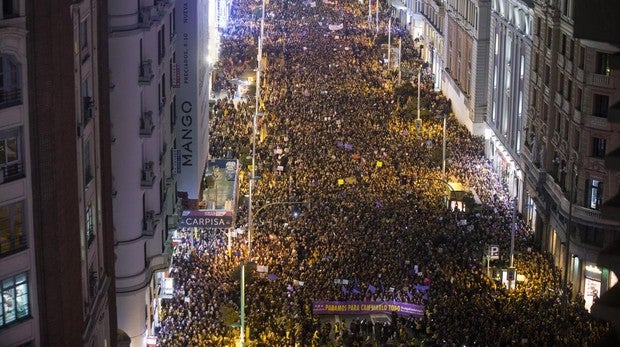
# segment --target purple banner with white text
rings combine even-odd
[[[321,315],[332,314],[362,314],[385,313],[395,312],[397,315],[421,317],[424,315],[424,306],[402,302],[359,301],[315,301],[313,304],[313,314]]]

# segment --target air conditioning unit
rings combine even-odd
[[[152,187],[153,184],[155,179],[155,173],[153,169],[154,165],[153,161],[149,161],[149,162],[144,163],[142,171],[141,184],[144,187]]]
[[[152,66],[152,60],[150,59],[146,59],[141,62],[140,69],[139,77],[140,82],[150,82],[154,76],[154,74]]]
[[[145,217],[145,230],[150,232],[154,231],[155,226],[156,222],[156,216],[155,211],[151,210],[150,210],[146,212]]]
[[[153,19],[152,12],[152,6],[141,7],[140,10],[139,23],[141,27],[150,27],[151,23]]]
[[[144,111],[140,120],[140,135],[149,136],[153,133],[154,126],[152,118],[152,111],[146,111],[145,113]]]

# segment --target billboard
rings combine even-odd
[[[231,211],[195,210],[184,210],[179,221],[179,227],[215,228],[228,228],[232,227],[233,215]]]
[[[425,306],[402,302],[362,301],[315,301],[313,304],[313,314],[319,315],[334,314],[345,314],[358,315],[365,314],[388,313],[394,312],[398,315],[420,317],[424,316]]]

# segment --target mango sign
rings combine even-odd
[[[404,316],[409,316],[420,317],[424,316],[424,307],[425,306],[402,302],[359,301],[315,301],[313,304],[313,314],[319,315],[338,314],[353,315],[381,313],[389,313],[394,312],[399,315]]]

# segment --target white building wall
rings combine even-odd
[[[110,28],[109,50],[110,82],[110,111],[112,123],[112,163],[113,181],[117,308],[118,327],[131,337],[133,346],[144,346],[152,326],[149,312],[157,283],[152,281],[154,272],[167,269],[167,257],[163,252],[167,228],[166,217],[174,215],[176,204],[175,177],[170,163],[174,141],[174,109],[175,91],[172,87],[170,74],[174,72],[174,41],[181,39],[174,35],[175,19],[171,17],[176,3],[166,0],[142,1],[138,3],[121,0],[110,0],[108,4]]]

